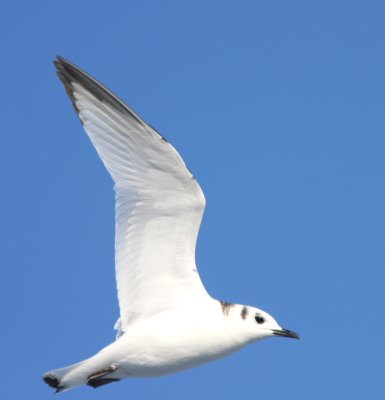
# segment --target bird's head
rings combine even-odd
[[[269,337],[278,336],[299,339],[300,337],[296,332],[282,328],[273,317],[266,312],[260,309],[254,307],[241,305],[233,305],[229,303],[222,303],[222,307],[226,316],[226,313],[233,323],[236,319],[236,324],[230,324],[233,326],[237,326],[237,329],[242,331],[243,335],[241,336],[246,336],[248,341],[253,341]],[[226,304],[229,309],[226,312]]]
[[[257,308],[248,306],[243,306],[241,312],[241,320],[243,314],[243,321],[249,326],[245,327],[250,334],[254,340],[256,340],[268,337],[277,336],[299,339],[300,337],[296,332],[282,328],[273,317],[266,312]]]

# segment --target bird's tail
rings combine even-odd
[[[72,374],[77,368],[86,361],[83,361],[78,363],[62,368],[54,370],[48,372],[43,375],[43,380],[52,388],[56,389],[56,393],[58,393],[86,383],[81,380],[83,379],[73,379],[69,380],[64,378],[68,378],[69,374],[77,376],[76,374]],[[63,380],[66,381],[64,384]]]
[[[56,389],[56,393],[68,390],[81,385],[88,385],[94,388],[96,388],[106,384],[119,381],[122,377],[116,365],[112,363],[108,353],[103,350],[92,357],[78,363],[63,368],[50,371],[43,375],[43,380],[50,386]]]

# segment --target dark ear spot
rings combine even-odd
[[[248,312],[247,306],[244,306],[241,311],[241,317],[243,320],[246,319]]]

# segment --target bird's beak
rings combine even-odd
[[[291,331],[286,329],[274,330],[276,329],[272,330],[272,331],[274,335],[282,336],[290,338],[300,339],[300,338],[299,334],[293,331]]]

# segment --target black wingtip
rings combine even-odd
[[[63,62],[61,61],[65,62],[68,62],[65,58],[59,55],[56,55],[56,57],[55,61],[58,60],[56,61]]]
[[[53,62],[57,70],[64,70],[66,66],[68,66],[72,65],[69,61],[62,57],[58,55],[57,55]]]
[[[61,55],[56,55],[56,57],[53,62],[56,66],[59,63],[66,62],[65,58],[60,56]]]
[[[57,55],[53,62],[56,68],[61,71],[65,72],[70,76],[74,77],[84,75],[92,79],[87,73],[80,68],[63,57]]]
[[[53,62],[56,68],[58,76],[64,85],[67,92],[77,113],[79,112],[74,95],[75,90],[73,86],[74,83],[82,87],[100,101],[109,105],[123,114],[127,115],[141,125],[145,125],[145,122],[129,107],[117,96],[108,89],[101,83],[77,66],[64,58],[60,56],[56,56],[56,58]]]
[[[71,101],[73,107],[79,115],[79,110],[76,104],[76,100],[74,94],[74,89],[72,85],[76,80],[71,72],[71,68],[77,68],[69,62],[60,56],[57,56],[53,62],[55,66],[57,75],[63,84],[67,94]]]
[[[57,57],[53,60],[53,63],[56,69],[57,73],[58,73],[64,69],[64,65],[68,62],[65,59],[59,56],[55,56]]]

